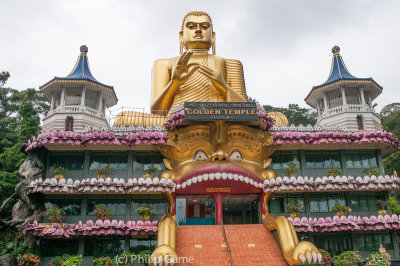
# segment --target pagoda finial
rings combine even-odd
[[[80,52],[85,53],[89,52],[88,51],[88,47],[85,45],[81,45],[80,48]]]
[[[334,46],[332,49],[332,53],[335,54],[340,52],[340,47],[338,46]]]

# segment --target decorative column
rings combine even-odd
[[[83,106],[85,105],[85,100],[86,88],[85,86],[82,92],[81,103],[80,105]]]
[[[345,93],[345,89],[342,87],[340,88],[341,90],[342,97],[343,105],[347,105],[347,102]]]
[[[328,107],[328,103],[327,94],[325,93],[323,93],[324,106],[324,110],[326,110],[323,112],[327,112],[329,108]]]
[[[223,220],[223,199],[224,195],[220,193],[216,193],[218,194],[213,194],[214,200],[215,200],[215,204],[216,208],[215,207],[216,216],[215,221],[216,225],[220,225]]]
[[[319,117],[321,115],[320,104],[319,106],[319,101],[317,101],[317,112]]]
[[[372,102],[371,97],[372,96],[368,95],[368,102],[370,107],[372,108]]]
[[[363,88],[359,88],[361,103],[363,105],[365,105],[366,104],[364,95],[364,91]]]
[[[65,93],[66,89],[64,88],[63,87],[61,95],[61,99],[60,106],[64,106],[65,104]]]
[[[103,91],[101,91],[100,94],[98,104],[98,113],[101,114],[103,106],[102,107],[103,100],[102,102],[103,96]]]
[[[54,105],[55,99],[54,98],[54,94],[51,95],[51,100],[50,111],[54,110]]]

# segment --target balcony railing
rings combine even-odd
[[[99,117],[103,117],[104,115],[104,113],[86,106],[75,105],[71,106],[67,106],[63,105],[65,106],[60,106],[48,112],[48,116],[53,114],[56,113],[84,113]]]
[[[372,109],[369,105],[365,104],[366,105],[344,105],[329,109],[325,111],[322,115],[324,118],[336,115],[347,112],[348,113],[354,112],[358,113],[363,112],[371,112],[376,115],[378,116],[373,107]]]

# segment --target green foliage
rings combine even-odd
[[[151,165],[147,165],[144,170],[145,170],[146,173],[153,174],[158,171],[160,170],[158,166],[156,165],[149,164]]]
[[[293,162],[291,162],[291,164],[290,162],[286,168],[285,167],[285,172],[286,176],[291,177],[291,176],[295,176],[296,173],[298,169],[298,167],[297,163]]]
[[[50,172],[56,175],[61,174],[67,173],[69,171],[66,168],[62,167],[51,166],[49,169]]]
[[[53,206],[52,208],[46,210],[45,214],[51,222],[56,222],[61,223],[63,218],[66,214],[64,210],[57,206]]]
[[[146,261],[147,263],[150,259],[150,255],[151,257],[152,251],[150,250],[144,250],[142,251],[138,254],[137,253],[138,262],[143,263],[145,264],[143,265],[147,265]]]
[[[400,214],[400,209],[398,205],[398,203],[395,197],[393,196],[389,196],[390,205],[392,213],[395,214]]]
[[[366,263],[368,263],[373,266],[389,266],[391,265],[390,261],[386,259],[385,255],[379,252],[374,252],[376,253],[371,253],[367,258]]]
[[[334,257],[334,265],[343,266],[354,266],[363,265],[363,261],[364,262],[362,258],[358,253],[359,252],[351,251],[346,251],[339,255]]]
[[[319,249],[320,254],[322,255],[322,259],[323,263],[322,265],[327,266],[332,266],[334,262],[332,256],[331,258],[331,254],[327,251],[322,249]]]
[[[152,215],[152,209],[148,206],[143,206],[138,208],[137,207],[136,212],[140,215]]]
[[[100,204],[96,204],[98,205],[95,205],[95,209],[94,214],[96,219],[99,220],[103,220],[103,221],[113,216],[113,215],[112,211]]]
[[[126,251],[124,251],[118,256],[117,257],[118,261],[116,261],[116,264],[119,265],[131,265],[136,259],[135,253]]]
[[[92,262],[94,266],[112,266],[116,265],[115,260],[111,258],[107,256],[108,257],[105,257],[95,258]]]
[[[333,206],[332,210],[336,212],[342,212],[347,213],[352,211],[351,208],[345,205],[342,205],[337,203]]]
[[[0,72],[0,202],[4,201],[14,193],[15,186],[24,179],[18,174],[18,170],[26,157],[20,150],[21,146],[33,136],[40,132],[40,117],[47,113],[49,106],[42,95],[37,91],[33,89],[28,89],[20,91],[14,89],[2,87],[10,76],[8,72]],[[11,212],[11,208],[16,201],[10,201],[2,214],[3,218],[9,216]]]
[[[339,168],[335,167],[331,166],[333,167],[329,167],[328,170],[328,175],[331,176],[335,177],[338,176],[342,176],[343,174],[343,173]]]
[[[377,167],[372,167],[364,169],[363,168],[362,172],[369,176],[375,175],[373,176],[378,176],[382,174],[382,172],[381,168]]]
[[[313,111],[312,109],[300,107],[298,104],[289,104],[288,108],[280,107],[276,107],[268,105],[264,105],[264,108],[266,112],[275,111],[282,112],[287,118],[289,122],[289,124],[299,125],[301,124],[305,126],[309,124],[311,125],[315,125],[317,116],[317,112]]]
[[[390,204],[390,200],[385,201],[383,200],[377,200],[378,207],[379,205],[381,209],[386,209],[386,206]]]
[[[68,260],[72,255],[68,254],[64,254],[61,256],[57,256],[51,259],[50,264],[51,265],[62,265],[63,262]]]
[[[382,122],[383,129],[391,132],[400,139],[400,114],[399,107],[397,103],[393,103],[393,104],[385,106],[382,110],[381,114],[382,114],[381,122]],[[399,172],[400,170],[400,151],[397,151],[388,156],[383,160],[384,164],[385,174],[392,175],[394,171]]]
[[[32,250],[28,249],[24,240],[23,235],[22,233],[18,233],[17,243],[17,247],[16,252],[14,252],[15,240],[15,234],[13,233],[7,233],[0,241],[0,256],[5,254],[7,253],[11,253],[16,256],[23,256],[20,254],[26,254],[31,252]]]
[[[61,265],[62,266],[81,266],[83,264],[83,260],[82,255],[77,255],[75,256],[71,256],[66,259]]]
[[[17,257],[17,261],[18,265],[31,266],[38,266],[40,263],[40,257],[34,254],[28,253],[30,254],[26,254]]]
[[[298,203],[292,203],[287,205],[286,207],[286,211],[289,213],[299,213],[300,210],[303,205],[304,204],[300,202]]]

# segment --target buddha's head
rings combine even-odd
[[[179,34],[180,44],[180,49],[182,54],[184,46],[186,50],[193,49],[205,49],[209,50],[211,46],[215,55],[215,34],[213,30],[211,17],[205,12],[199,11],[193,11],[186,14],[183,20],[181,30]]]

